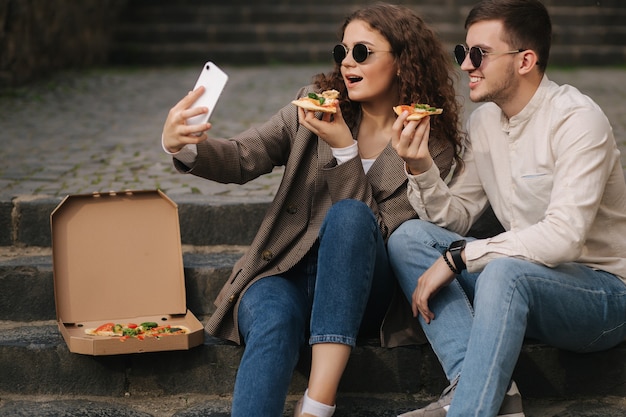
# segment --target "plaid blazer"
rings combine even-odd
[[[334,202],[344,199],[355,199],[365,202],[377,216],[380,229],[385,239],[404,221],[418,216],[407,199],[407,178],[404,171],[404,163],[389,143],[366,174],[358,157],[338,166],[328,145],[299,124],[296,105],[288,104],[259,128],[252,128],[230,139],[210,139],[198,145],[198,157],[191,168],[174,159],[177,170],[219,182],[242,184],[270,172],[277,166],[285,166],[282,181],[253,241],[244,255],[235,265],[231,275],[215,301],[216,308],[206,325],[207,332],[214,336],[240,343],[237,321],[238,301],[249,286],[258,279],[287,271],[302,259],[315,242],[326,212]],[[431,152],[444,178],[450,170],[454,150],[449,143],[441,144],[431,140]],[[298,98],[312,91],[311,86],[299,90]]]

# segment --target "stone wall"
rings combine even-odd
[[[57,69],[86,67],[106,62],[115,25],[120,11],[128,0],[0,0],[0,89],[25,83]]]

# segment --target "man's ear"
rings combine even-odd
[[[518,70],[521,75],[525,75],[537,67],[538,58],[536,52],[530,49],[524,51],[520,53],[521,57],[519,64]]]

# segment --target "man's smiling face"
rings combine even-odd
[[[514,97],[519,83],[517,77],[516,64],[517,54],[497,54],[491,55],[485,54],[479,68],[475,68],[467,55],[460,67],[469,74],[470,99],[474,102],[486,102],[491,101],[502,107]],[[466,40],[468,47],[478,46],[486,53],[499,53],[516,49],[517,45],[509,45],[502,40],[504,27],[501,21],[494,20],[476,22],[470,26],[467,33]]]

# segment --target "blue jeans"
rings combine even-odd
[[[481,273],[462,272],[450,285],[440,290],[428,303],[436,318],[427,325],[420,316],[420,322],[449,380],[460,378],[447,417],[470,416],[483,417],[496,416],[507,389],[525,337],[532,338],[559,348],[579,352],[599,351],[615,346],[626,338],[626,284],[617,277],[607,272],[595,270],[578,263],[566,263],[553,268],[514,258],[502,258],[490,262]],[[410,301],[418,279],[448,247],[450,243],[463,237],[425,221],[410,220],[397,229],[391,236],[388,243],[389,258],[404,293]]]
[[[262,278],[249,287],[241,299],[238,312],[239,331],[246,346],[236,378],[232,409],[232,417],[267,416],[281,417],[293,371],[298,361],[300,349],[304,347],[308,335],[310,344],[321,343],[336,343],[354,346],[360,330],[377,332],[393,292],[393,278],[389,264],[385,244],[374,215],[368,206],[357,200],[342,200],[333,205],[328,212],[320,230],[318,242],[296,266],[284,274]]]

